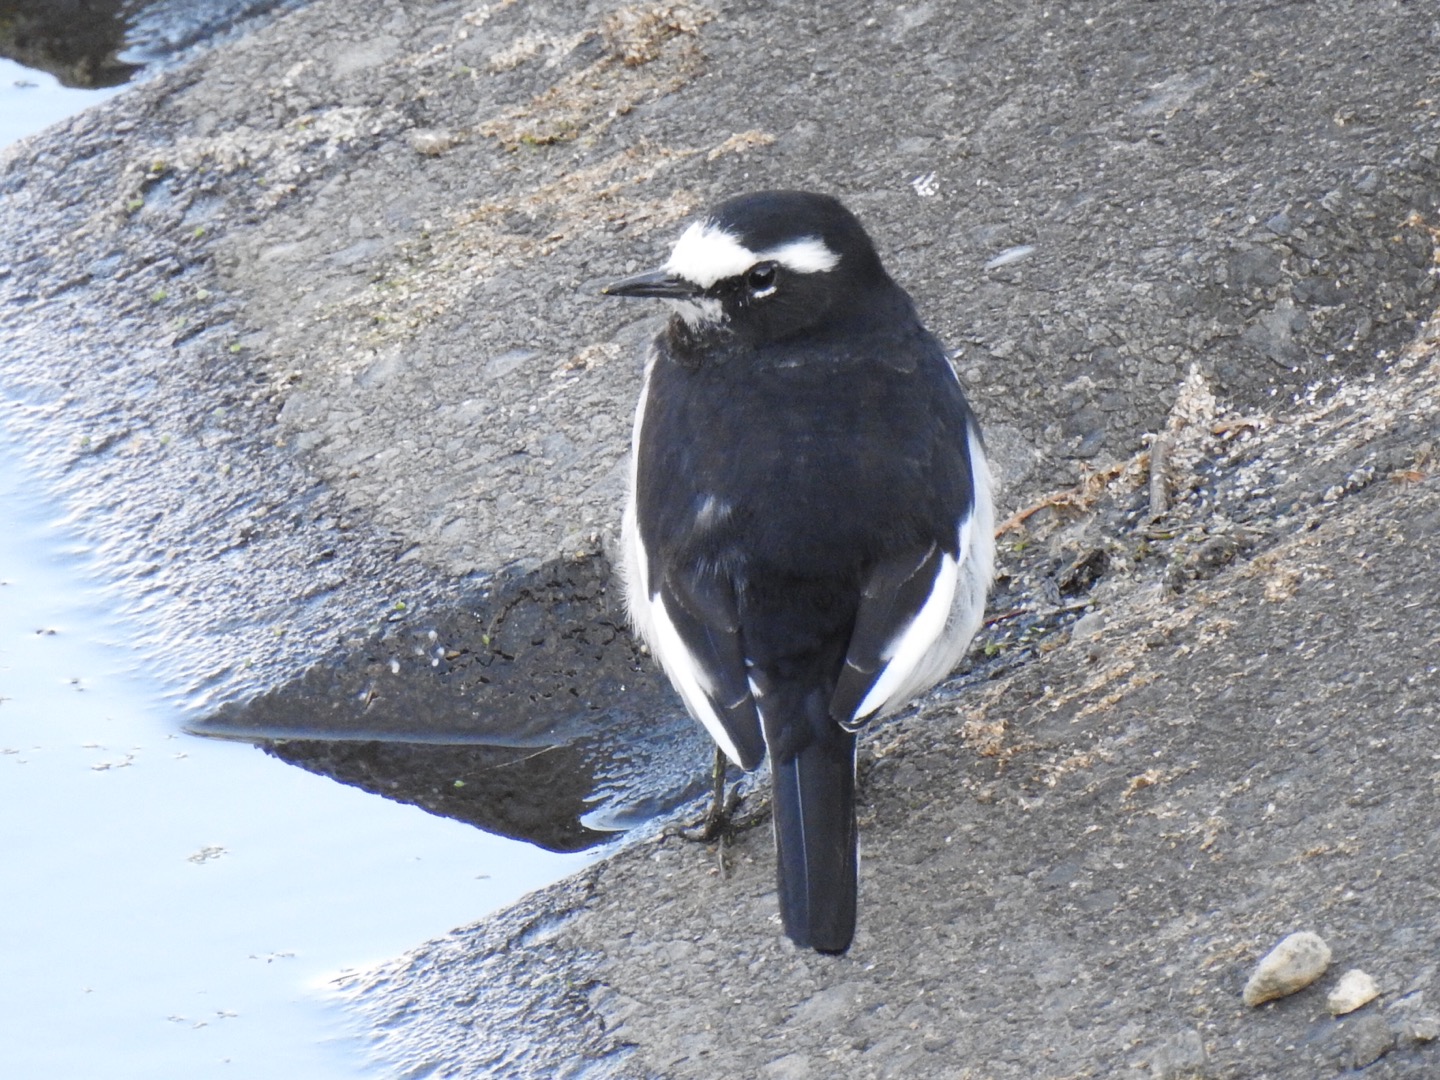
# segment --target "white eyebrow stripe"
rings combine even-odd
[[[678,239],[664,268],[666,272],[706,288],[718,281],[745,272],[756,260],[755,254],[738,241],[733,234],[707,223],[696,222],[690,225]]]
[[[817,237],[806,237],[760,253],[756,261],[774,261],[796,272],[810,273],[831,271],[838,263],[840,256]]]
[[[812,273],[833,270],[841,257],[817,237],[804,237],[761,252],[752,251],[728,231],[709,222],[698,222],[690,225],[678,239],[664,268],[666,272],[707,288],[726,278],[738,276],[759,262],[773,261],[796,273]]]

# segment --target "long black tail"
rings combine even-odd
[[[828,953],[842,953],[851,945],[856,923],[857,891],[857,834],[855,812],[855,736],[832,724],[827,731],[796,754],[772,759],[773,807],[777,855],[777,877],[780,906],[785,932],[797,945]]]

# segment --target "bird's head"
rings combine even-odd
[[[793,191],[764,191],[730,198],[687,227],[675,244],[667,262],[658,270],[615,282],[602,290],[606,295],[662,298],[670,302],[691,332],[719,328],[758,341],[779,340],[861,312],[893,288],[862,225],[838,200],[826,195]]]

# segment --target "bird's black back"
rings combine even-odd
[[[859,314],[803,341],[753,342],[731,335],[696,348],[693,331],[676,319],[657,343],[644,421],[645,439],[655,450],[640,461],[636,492],[640,517],[649,524],[646,541],[654,578],[662,566],[702,565],[733,579],[742,593],[760,598],[797,580],[827,583],[852,597],[864,572],[886,553],[933,542],[949,553],[955,551],[957,514],[971,499],[966,433],[969,409],[938,342],[919,324],[904,293],[892,284],[891,310],[905,313],[903,323]],[[710,527],[697,529],[697,515],[708,499],[731,510]]]

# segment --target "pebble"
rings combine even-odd
[[[1440,1017],[1432,1013],[1424,1013],[1407,1018],[1403,1022],[1401,1028],[1401,1034],[1406,1041],[1416,1044],[1427,1044],[1440,1038]]]
[[[416,129],[410,132],[409,139],[412,150],[424,156],[439,156],[460,142],[460,137],[451,131],[439,129]]]
[[[1327,1008],[1332,1015],[1339,1016],[1350,1013],[1378,997],[1379,990],[1373,978],[1360,969],[1351,969],[1343,974],[1327,996]]]
[[[1071,641],[1078,643],[1086,641],[1099,635],[1104,629],[1106,622],[1106,615],[1100,611],[1092,611],[1085,614],[1075,621],[1071,629]]]
[[[1322,976],[1331,959],[1331,950],[1321,937],[1313,932],[1301,931],[1288,936],[1272,949],[1259,963],[1244,988],[1243,999],[1246,1005],[1257,1006],[1265,1002],[1290,995],[1308,986]]]

